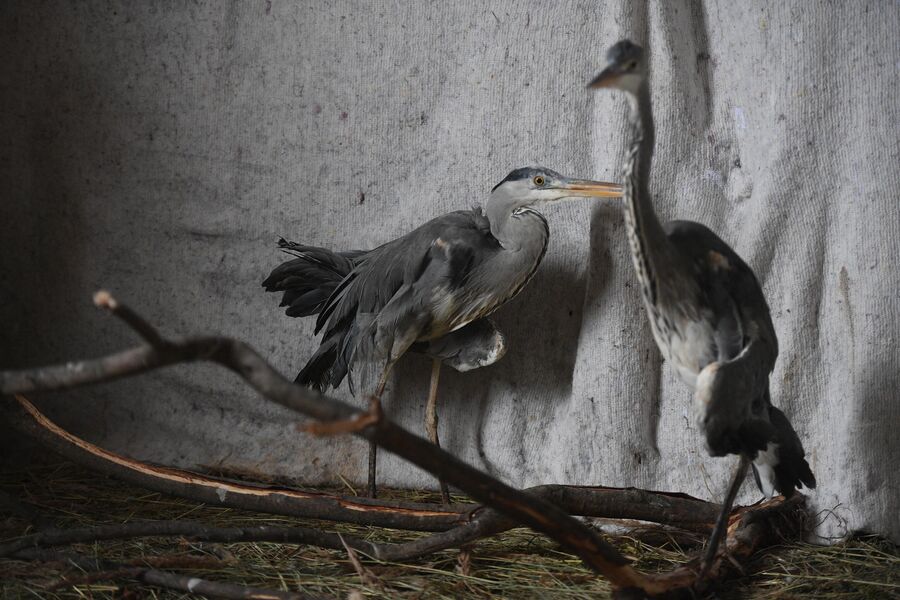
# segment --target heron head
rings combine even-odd
[[[622,186],[612,183],[568,178],[550,169],[539,167],[527,167],[513,170],[499,183],[492,190],[492,198],[505,198],[511,200],[517,206],[531,206],[539,203],[574,197],[597,197],[618,198],[622,196]]]
[[[607,67],[589,83],[588,88],[610,88],[623,90],[635,95],[645,76],[644,50],[639,46],[626,39],[618,42],[607,51]]]

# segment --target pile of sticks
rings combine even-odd
[[[544,534],[612,583],[619,598],[687,598],[740,571],[742,561],[763,547],[802,535],[804,499],[799,493],[787,502],[780,498],[732,511],[727,539],[706,577],[700,578],[696,559],[668,573],[648,574],[638,571],[600,533],[575,517],[581,516],[636,520],[660,524],[681,532],[709,533],[719,507],[685,495],[617,488],[546,485],[517,490],[463,462],[428,441],[400,427],[383,414],[376,400],[365,411],[290,382],[273,369],[253,348],[240,341],[223,337],[165,338],[143,318],[105,292],[97,292],[94,303],[123,320],[145,341],[143,345],[100,358],[28,370],[0,372],[0,419],[72,461],[144,488],[211,504],[270,513],[432,533],[411,543],[376,543],[310,528],[262,527],[219,528],[188,521],[155,521],[62,530],[48,529],[0,545],[0,557],[50,562],[65,560],[86,570],[110,572],[149,584],[221,598],[312,598],[309,594],[260,590],[192,578],[144,566],[136,567],[47,549],[86,541],[154,536],[177,536],[200,541],[231,542],[266,541],[346,550],[354,559],[358,553],[379,560],[408,561],[448,548],[464,547],[478,539],[524,525]],[[212,478],[197,473],[143,463],[99,448],[65,431],[42,414],[23,394],[66,389],[127,377],[177,363],[212,361],[238,374],[263,397],[312,419],[306,428],[319,434],[352,434],[371,441],[465,492],[480,505],[444,505],[377,500],[303,491]]]

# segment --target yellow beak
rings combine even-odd
[[[561,188],[569,192],[571,196],[595,197],[618,198],[622,197],[623,193],[623,187],[619,184],[586,180],[572,180],[561,186]]]

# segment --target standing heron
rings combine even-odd
[[[283,303],[291,316],[318,314],[315,333],[324,332],[320,347],[297,376],[298,382],[321,390],[339,385],[358,365],[364,376],[368,367],[375,367],[379,374],[375,397],[381,396],[394,363],[410,349],[422,351],[434,359],[425,428],[437,443],[436,392],[441,360],[462,371],[497,361],[506,349],[503,337],[485,317],[518,294],[533,276],[546,251],[549,238],[548,222],[534,207],[569,197],[621,197],[622,187],[611,183],[572,179],[545,168],[517,168],[494,187],[484,209],[462,210],[439,216],[405,235],[371,250],[340,253],[282,242],[298,257],[276,268],[263,284],[268,291],[284,291]],[[375,495],[376,447],[370,443],[368,485],[370,497]]]
[[[284,292],[280,306],[286,307],[286,315],[293,317],[302,317],[319,314],[333,291],[369,251],[333,252],[327,249],[290,242],[281,238],[277,244],[281,250],[296,257],[277,266],[262,284],[268,292]],[[464,372],[493,364],[506,354],[506,339],[490,318],[486,317],[472,322],[457,330],[437,339],[413,344],[409,350],[432,358],[431,380],[425,414],[425,428],[430,440],[439,446],[436,405],[438,384],[441,366],[446,365],[460,372]],[[297,376],[294,381],[323,391],[329,386],[337,387],[348,373],[347,365],[332,366],[332,371],[322,371],[323,363],[310,362]],[[440,485],[443,503],[450,504],[449,487],[441,480]]]
[[[811,489],[816,485],[799,438],[784,414],[770,402],[769,379],[779,349],[768,306],[754,273],[730,247],[703,224],[687,221],[674,221],[661,225],[656,215],[647,189],[654,144],[654,127],[644,51],[626,39],[609,48],[606,67],[588,86],[592,88],[612,88],[624,91],[629,101],[630,139],[624,167],[624,209],[628,241],[653,335],[664,358],[674,367],[679,377],[694,390],[693,410],[711,456],[740,455],[740,459],[701,564],[701,576],[707,572],[725,529],[732,505],[751,463],[760,490],[770,498],[776,490],[787,498],[802,484]]]

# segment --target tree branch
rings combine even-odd
[[[38,441],[44,446],[79,464],[143,488],[187,498],[208,504],[296,517],[320,519],[411,530],[443,531],[466,520],[465,513],[474,506],[452,506],[366,499],[217,479],[189,471],[145,463],[103,449],[71,434],[50,420],[23,396],[17,395],[14,401],[0,401],[0,420]]]
[[[406,544],[369,548],[375,557],[410,557],[457,545],[521,524],[543,533],[582,559],[588,567],[604,575],[619,590],[640,590],[642,595],[660,597],[691,587],[698,578],[690,565],[663,575],[649,576],[633,570],[623,556],[597,534],[564,511],[600,516],[617,516],[660,521],[696,531],[707,531],[717,509],[712,505],[676,494],[568,486],[543,486],[527,491],[516,490],[466,464],[427,441],[403,429],[385,417],[376,419],[353,433],[379,445],[458,488],[490,508],[469,512],[469,507],[411,507],[409,502],[386,508],[380,503],[288,490],[275,490],[215,480],[177,470],[147,465],[97,448],[57,427],[20,395],[17,402],[0,402],[0,408],[33,435],[96,468],[104,472],[128,473],[131,483],[158,490],[160,478],[166,482],[165,491],[216,504],[213,494],[223,505],[229,496],[238,495],[243,508],[298,514],[321,518],[322,512],[333,514],[335,519],[370,524],[386,511],[393,516],[380,522],[394,521],[397,513],[426,529],[444,530],[463,521],[466,525]],[[267,399],[324,423],[360,423],[366,412],[289,382],[268,365],[251,347],[237,340],[220,337],[163,338],[138,315],[107,296],[97,301],[125,321],[151,344],[96,359],[37,369],[0,372],[0,393],[7,394],[64,389],[126,377],[176,363],[203,360],[214,362],[232,370]],[[751,519],[752,510],[730,529],[727,547],[730,552],[754,550],[771,537],[774,525],[764,519]],[[711,573],[724,571],[721,552]],[[353,509],[367,514],[356,521],[347,515]],[[322,545],[334,543],[323,531],[317,539]],[[625,508],[621,499],[629,495],[637,504]],[[772,514],[778,514],[784,503],[772,505]],[[315,537],[294,532],[308,541]],[[17,556],[37,550],[19,550]]]
[[[126,305],[122,305],[117,302],[107,290],[100,290],[94,294],[93,301],[97,307],[108,311],[121,319],[126,323],[143,339],[152,347],[159,348],[166,346],[167,342],[153,326]]]
[[[222,337],[177,338],[158,346],[135,348],[97,359],[44,368],[0,373],[0,393],[9,394],[65,389],[129,376],[177,363],[204,360],[215,362],[234,372],[269,400],[320,421],[346,421],[362,415],[363,411],[288,381],[278,373],[251,347],[240,341]],[[652,581],[627,565],[629,561],[595,532],[552,504],[511,487],[470,466],[448,453],[397,425],[386,417],[375,424],[356,433],[466,492],[475,499],[548,536],[579,557],[592,569],[602,574],[616,586],[656,589]],[[121,304],[119,309],[113,313],[122,317]],[[133,320],[125,321],[134,328]]]
[[[215,582],[195,577],[182,575],[143,566],[132,566],[97,558],[74,554],[40,550],[22,550],[13,555],[15,559],[33,561],[61,563],[74,566],[81,570],[102,573],[111,578],[127,578],[150,585],[226,600],[310,600],[324,598],[303,593],[261,589],[220,582]]]
[[[286,527],[264,526],[242,527],[215,527],[192,521],[164,521],[134,522],[122,524],[111,524],[77,528],[44,530],[0,545],[0,557],[14,555],[19,551],[31,548],[56,546],[105,540],[180,536],[196,541],[224,543],[249,542],[268,542],[288,544],[305,544],[342,551],[344,547],[339,534],[303,527]],[[375,556],[379,545],[345,535],[342,539],[353,548],[367,554]]]
[[[423,531],[443,531],[469,522],[488,511],[472,504],[442,505],[391,501],[336,495],[212,478],[199,473],[144,463],[103,449],[62,429],[22,396],[16,396],[16,403],[0,402],[0,416],[4,422],[57,453],[79,464],[141,487],[209,504],[305,518],[347,522],[363,525]],[[528,493],[542,497],[572,515],[641,520],[659,523],[693,531],[707,532],[716,518],[718,506],[683,494],[594,486],[543,485],[526,489]],[[515,527],[517,522],[511,521],[508,527]]]
[[[754,506],[740,507],[732,513],[725,547],[720,549],[705,579],[698,579],[700,557],[696,558],[676,569],[654,576],[655,583],[664,590],[659,597],[674,598],[690,598],[703,597],[705,591],[716,581],[735,575],[744,576],[739,566],[741,560],[745,561],[756,552],[767,546],[799,537],[806,527],[805,496],[796,492],[791,498],[786,500],[779,496]],[[619,588],[614,597],[629,600],[646,597],[646,591],[640,588]]]

